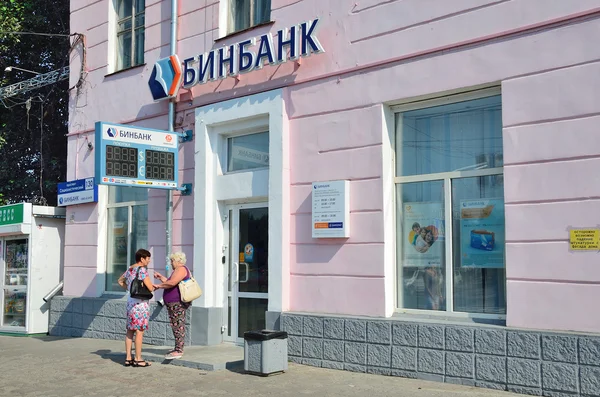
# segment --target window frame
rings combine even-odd
[[[225,16],[226,26],[225,30],[221,36],[225,36],[235,34],[261,25],[270,22],[271,18],[272,4],[270,4],[269,17],[265,21],[254,23],[254,18],[256,10],[256,2],[266,1],[268,0],[250,0],[250,14],[249,18],[250,22],[249,26],[246,26],[239,29],[235,29],[235,19],[231,9],[233,9],[232,4],[233,0],[222,0],[221,5],[225,2]]]
[[[460,312],[454,311],[455,301],[454,288],[453,208],[452,185],[453,181],[467,178],[504,175],[504,167],[444,172],[428,174],[401,176],[397,175],[397,161],[393,161],[393,182],[394,224],[395,231],[394,246],[395,259],[394,268],[394,311],[398,314],[413,314],[438,317],[461,318],[471,318],[495,320],[506,320],[506,314]],[[402,226],[402,222],[397,194],[398,185],[409,183],[427,182],[442,181],[444,185],[444,211],[445,233],[444,249],[445,257],[445,286],[446,306],[445,310],[410,309],[402,307],[402,288],[403,282],[401,261],[404,242],[397,237]],[[397,150],[399,143],[397,137],[402,127],[402,114],[409,111],[429,108],[501,95],[501,86],[494,86],[461,93],[455,93],[441,97],[429,98],[397,105],[390,106],[391,112],[394,118],[394,141],[393,152],[396,159],[402,156]],[[504,281],[506,287],[506,275]]]
[[[104,270],[103,294],[112,295],[116,294],[120,295],[124,295],[128,292],[120,290],[110,290],[107,288],[109,264],[108,262],[111,258],[109,251],[111,245],[110,241],[112,236],[109,227],[109,210],[117,208],[127,208],[127,259],[131,258],[132,250],[133,222],[133,208],[137,206],[141,206],[145,205],[148,206],[149,200],[144,201],[130,201],[114,203],[110,203],[107,199],[106,212],[106,232],[105,236],[106,240],[105,253],[106,257],[105,258],[106,264]],[[121,186],[108,186],[108,190],[112,188],[121,188]],[[135,189],[141,189],[139,188],[131,187]],[[110,192],[107,193],[110,197]]]
[[[144,65],[145,61],[145,56],[144,54],[140,63],[136,63],[136,33],[140,30],[144,30],[144,37],[145,35],[145,22],[143,26],[136,26],[136,19],[143,14],[145,19],[146,1],[144,0],[144,10],[141,12],[137,12],[136,7],[137,0],[132,0],[132,5],[131,16],[122,18],[119,16],[118,3],[119,0],[114,0],[114,5],[115,21],[114,30],[115,46],[114,50],[115,56],[115,72],[132,68],[139,66]],[[123,64],[124,54],[120,54],[120,49],[119,40],[121,36],[128,33],[131,33],[131,46],[130,65],[125,67]],[[131,28],[121,31],[119,29],[120,24],[128,20],[131,19]]]

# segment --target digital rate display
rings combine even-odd
[[[154,180],[164,180],[173,181],[175,173],[174,153],[150,150],[146,150],[146,178]]]
[[[95,137],[95,179],[97,184],[145,188],[168,189],[177,189],[179,185],[179,177],[178,168],[179,138],[178,133],[171,131],[166,131],[128,125],[115,124],[106,122],[96,122]]]
[[[109,176],[136,178],[138,177],[138,148],[132,148],[107,145],[106,148],[106,175]]]

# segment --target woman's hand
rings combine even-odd
[[[158,279],[162,282],[164,282],[168,279],[166,277],[155,271],[154,272],[154,278]]]
[[[150,280],[150,277],[146,277],[142,280],[147,289],[152,292],[153,291],[156,289],[155,287]]]
[[[177,267],[179,268],[176,268],[171,276],[171,278],[167,280],[166,278],[161,279],[162,283],[162,284],[158,285],[159,288],[171,288],[177,286],[179,282],[183,280],[186,276],[187,272],[186,268],[182,267]]]
[[[155,284],[153,285],[154,289],[160,289],[160,284]]]

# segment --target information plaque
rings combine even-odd
[[[312,183],[312,238],[346,238],[350,237],[349,210],[349,181],[343,180],[338,181],[316,182]]]

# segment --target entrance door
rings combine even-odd
[[[224,262],[227,266],[227,289],[225,306],[226,310],[224,318],[224,339],[233,342],[242,342],[244,332],[251,330],[260,330],[265,328],[265,313],[268,309],[268,207],[264,204],[248,204],[229,206],[225,226],[226,235],[224,240],[229,244],[223,249],[226,254]]]

